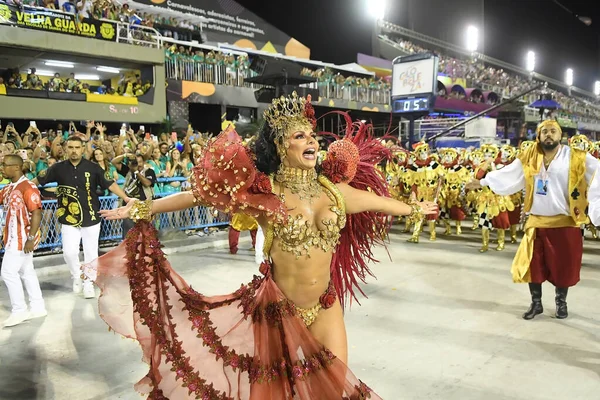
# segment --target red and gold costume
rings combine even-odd
[[[387,232],[387,216],[371,212],[346,215],[344,198],[335,184],[342,182],[361,190],[370,190],[381,196],[389,196],[385,180],[374,167],[390,154],[378,141],[373,140],[368,126],[353,122],[345,115],[348,127],[344,139],[331,143],[319,176],[315,170],[302,170],[282,167],[272,177],[259,172],[250,153],[234,130],[224,131],[205,148],[197,166],[193,168],[192,189],[198,203],[212,206],[226,213],[239,213],[268,220],[264,248],[266,259],[260,266],[261,274],[229,295],[207,297],[190,287],[171,267],[160,247],[156,231],[144,217],[130,232],[125,242],[83,270],[102,290],[99,305],[100,314],[112,329],[125,336],[138,339],[151,369],[135,388],[149,394],[149,399],[297,399],[306,400],[329,399],[380,399],[367,386],[356,378],[346,365],[314,338],[308,329],[321,309],[330,308],[338,297],[342,305],[362,291],[358,284],[371,274],[366,261],[373,260],[372,245],[383,242],[381,232]],[[332,253],[330,284],[313,308],[301,309],[285,296],[274,281],[270,249],[275,244],[282,250],[310,262],[309,252],[319,250]],[[297,195],[312,198],[326,194],[330,200],[331,219],[323,221],[327,229],[320,229],[303,220],[301,215],[289,214],[282,197],[273,192],[272,180],[288,185],[293,194],[298,182],[307,183]],[[315,129],[314,112],[309,100],[298,97],[294,95],[274,100],[264,117],[270,125],[292,122]],[[145,206],[139,206],[132,215],[146,215]]]
[[[490,229],[497,229],[497,239],[498,245],[495,250],[502,251],[505,247],[505,230],[510,229],[510,224],[508,212],[513,211],[514,207],[510,197],[496,194],[489,187],[484,187],[480,191],[475,200],[479,217],[479,225],[482,230],[482,246],[479,252],[487,252],[489,248]],[[488,173],[497,169],[499,150],[497,146],[492,144],[483,144],[480,149],[485,162],[478,167],[475,171],[475,175],[476,179],[483,179]]]
[[[553,120],[548,120],[539,124],[537,131],[537,140],[535,144],[522,151],[514,162],[500,170],[489,173],[480,183],[503,195],[509,195],[525,189],[524,211],[529,214],[525,228],[525,233],[513,261],[511,271],[514,282],[525,282],[529,284],[532,301],[530,309],[523,315],[523,319],[531,319],[544,311],[541,303],[542,283],[547,280],[556,286],[556,318],[564,318],[568,317],[566,300],[568,288],[579,282],[582,257],[582,235],[579,227],[588,221],[586,210],[588,206],[588,198],[593,199],[600,198],[600,185],[589,185],[598,168],[598,161],[589,154],[576,148],[558,145],[552,159],[546,160],[546,154],[539,140],[542,131],[557,135],[562,134],[559,124]],[[599,204],[590,203],[590,215],[596,215]]]
[[[581,134],[577,134],[569,138],[569,143],[570,147],[581,151],[589,153],[593,155],[594,149],[594,145],[587,136]],[[593,239],[597,239],[598,235],[596,227],[591,223],[585,224],[585,229],[589,230],[591,234]]]
[[[418,202],[427,201],[437,202],[439,191],[441,187],[443,172],[443,168],[436,159],[430,153],[429,145],[424,142],[420,142],[413,145],[414,162],[409,167],[409,182]],[[436,241],[436,221],[439,215],[428,215],[426,218],[429,228],[431,241]],[[419,243],[419,236],[422,230],[424,218],[415,222],[412,235],[408,242],[415,243]]]
[[[238,245],[239,241],[240,233],[244,231],[249,231],[251,236],[252,248],[254,248],[256,244],[256,238],[258,227],[258,223],[255,218],[249,216],[242,213],[236,213],[232,216],[230,224],[228,237],[229,241],[229,248],[231,254],[236,254],[238,250]]]
[[[513,211],[508,211],[510,226],[511,243],[517,243],[517,235],[518,227],[521,223],[522,215],[522,209],[521,207],[524,195],[522,191],[509,196],[512,202],[514,207]],[[510,145],[503,145],[500,149],[500,159],[497,165],[497,169],[500,169],[513,162],[516,157],[517,153],[516,149]]]
[[[450,148],[439,149],[441,163],[444,169],[443,176],[443,186],[440,195],[440,201],[441,217],[445,224],[445,235],[451,235],[451,220],[455,221],[456,227],[456,235],[462,234],[461,224],[466,218],[466,207],[464,195],[464,186],[470,179],[470,173],[468,169],[459,163],[459,154],[457,150]]]
[[[387,163],[385,169],[390,192],[390,195],[396,199],[408,203],[411,192],[410,175],[408,168],[409,154],[405,149],[397,149],[393,150],[392,157]],[[404,232],[409,232],[411,223],[409,218],[405,218],[405,228]]]

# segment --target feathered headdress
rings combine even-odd
[[[376,166],[391,156],[390,149],[373,136],[372,125],[353,121],[347,113],[335,111],[344,117],[346,124],[345,135],[341,138],[333,134],[329,134],[337,139],[329,146],[326,159],[321,165],[323,174],[334,183],[342,182],[360,190],[368,190],[380,196],[390,197],[385,178]],[[371,250],[376,243],[385,246],[385,240],[391,224],[386,214],[372,212],[347,215],[347,223],[341,234],[340,240],[331,262],[331,279],[333,280],[340,303],[344,307],[348,299],[350,305],[353,299],[360,303],[355,290],[366,296],[359,284],[365,283],[368,275],[374,276],[368,265],[369,262],[377,262]]]

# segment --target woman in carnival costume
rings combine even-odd
[[[310,101],[295,94],[274,100],[264,114],[266,123],[260,133],[253,152],[243,147],[241,139],[233,129],[223,132],[205,148],[192,177],[193,190],[153,201],[133,201],[118,209],[102,212],[107,219],[131,218],[137,222],[123,244],[84,268],[84,273],[103,290],[99,302],[100,315],[114,331],[139,341],[151,371],[135,386],[138,391],[149,394],[149,399],[376,399],[380,398],[347,369],[347,343],[342,307],[361,291],[358,285],[370,273],[366,262],[374,259],[370,248],[376,243],[382,243],[382,233],[387,230],[387,215],[410,215],[414,220],[437,212],[437,206],[429,202],[406,204],[388,197],[386,182],[374,167],[388,156],[388,150],[372,138],[370,126],[352,122],[346,114],[347,127],[344,138],[331,144],[319,174],[316,168],[317,142],[313,132],[316,122]],[[257,218],[265,234],[265,260],[260,267],[261,274],[232,294],[208,297],[192,289],[171,267],[160,248],[156,231],[149,222],[153,215],[198,206],[209,205],[227,213],[241,212]]]

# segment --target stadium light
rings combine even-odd
[[[377,20],[383,19],[385,14],[386,4],[386,0],[366,0],[367,4],[368,13],[374,18]]]
[[[528,51],[527,55],[527,59],[526,68],[529,72],[533,72],[535,69],[535,53],[532,51]]]
[[[477,50],[478,46],[478,30],[477,28],[473,26],[469,26],[467,29],[466,47],[468,51],[474,52]]]
[[[600,96],[600,81],[596,81],[594,87],[594,92],[596,96]]]
[[[50,66],[64,68],[74,68],[74,64],[70,62],[56,61],[48,60],[50,61],[46,61],[45,64],[46,66]]]
[[[565,82],[568,86],[572,86],[574,81],[574,74],[573,69],[569,68],[566,71],[565,78]]]

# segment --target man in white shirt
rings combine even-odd
[[[589,204],[589,215],[600,215],[600,185],[592,180],[598,168],[598,161],[588,153],[560,145],[562,131],[556,120],[546,120],[538,125],[536,143],[525,151],[511,164],[499,170],[491,172],[481,181],[476,180],[468,184],[467,188],[472,189],[486,185],[499,195],[510,195],[525,189],[524,211],[529,215],[525,228],[525,234],[513,261],[511,272],[515,282],[528,282],[532,300],[530,308],[523,314],[523,318],[529,320],[542,313],[542,283],[547,280],[556,287],[556,318],[562,319],[568,316],[566,300],[568,289],[579,282],[583,247],[583,240],[579,226],[587,222],[588,196],[598,200]]]

